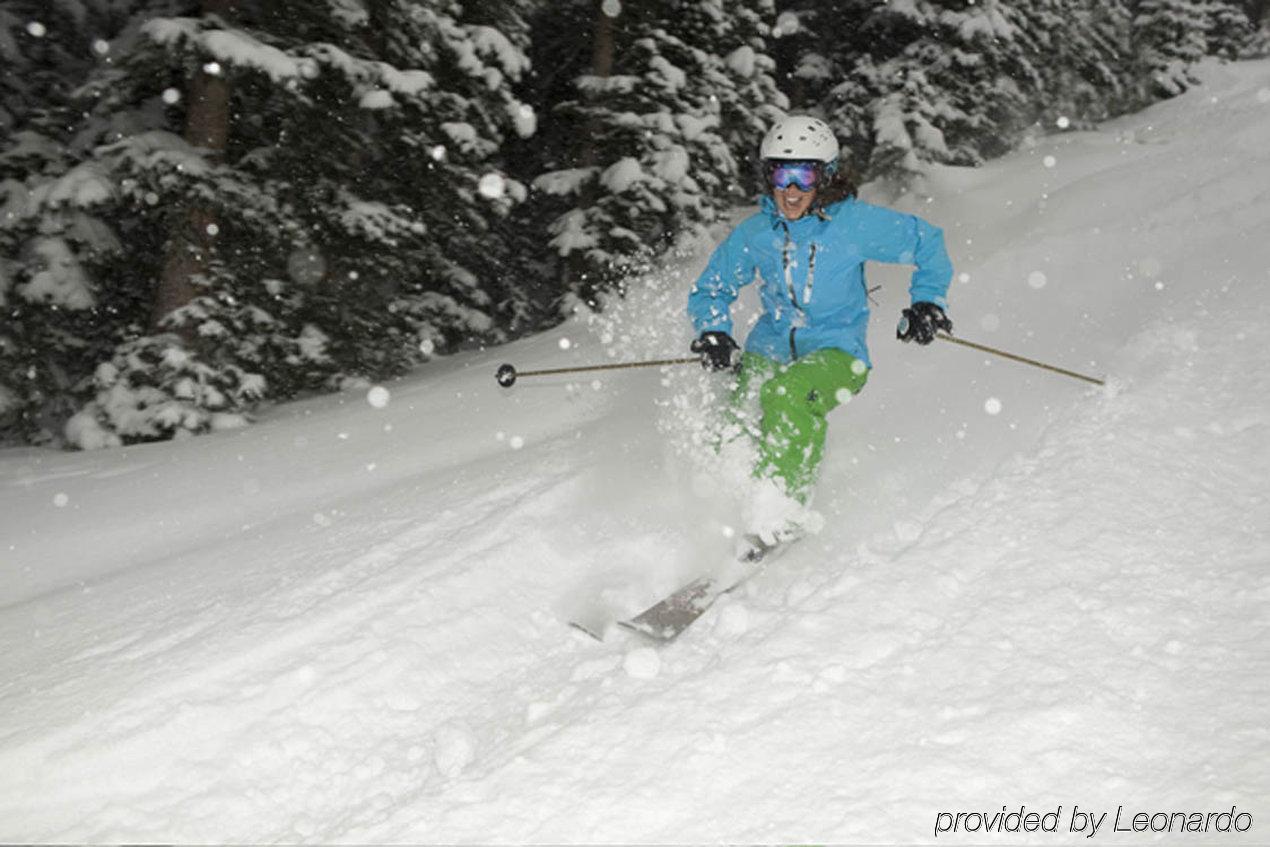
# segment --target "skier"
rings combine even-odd
[[[729,415],[734,424],[725,440],[748,432],[757,452],[752,474],[759,480],[749,509],[750,541],[770,546],[815,529],[816,516],[807,509],[823,452],[827,415],[846,398],[862,390],[871,367],[865,338],[870,311],[863,263],[869,260],[916,265],[910,284],[911,306],[902,310],[896,338],[928,345],[939,330],[952,331],[945,298],[953,272],[940,229],[920,218],[861,202],[840,157],[840,145],[828,125],[812,116],[788,116],[772,127],[761,142],[760,159],[772,193],[761,198],[759,212],[740,223],[714,251],[688,298],[688,312],[697,336],[690,348],[711,371],[740,368]],[[749,335],[738,364],[730,309],[741,288],[757,280],[763,313]]]

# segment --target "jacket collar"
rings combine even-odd
[[[761,197],[759,203],[760,209],[767,217],[773,229],[778,229],[783,226],[796,227],[807,226],[809,222],[817,220],[828,221],[840,210],[844,203],[850,202],[851,197],[834,204],[825,209],[818,208],[795,221],[788,221],[780,212],[773,197],[768,193]]]

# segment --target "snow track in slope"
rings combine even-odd
[[[916,836],[937,808],[989,809],[1000,802],[1081,803],[1082,807],[1191,808],[1197,791],[1213,808],[1235,804],[1263,816],[1267,657],[1270,544],[1249,511],[1264,495],[1266,405],[1250,412],[1241,392],[1270,390],[1265,374],[1250,382],[1215,375],[1239,354],[1236,334],[1255,329],[1270,311],[1229,303],[1206,329],[1203,349],[1161,324],[1148,327],[1129,348],[1151,364],[1117,392],[1096,393],[1053,425],[1033,450],[1006,463],[990,481],[947,504],[909,540],[846,554],[805,544],[755,582],[747,595],[726,597],[662,657],[659,677],[637,682],[613,677],[615,696],[580,699],[554,717],[559,723],[527,759],[516,759],[400,810],[386,824],[356,833],[370,840],[406,839],[426,819],[457,840],[563,840],[581,829],[597,840],[620,840],[636,830],[642,840],[756,840],[830,834],[843,841]],[[587,803],[563,815],[548,815],[570,790],[586,791]]]

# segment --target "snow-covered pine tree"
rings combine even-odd
[[[1011,148],[1022,128],[1032,121],[1033,92],[1040,87],[1040,77],[1030,55],[1018,10],[1003,0],[910,0],[889,3],[861,0],[836,10],[860,22],[845,54],[832,56],[833,65],[843,69],[845,78],[832,89],[828,112],[836,127],[858,147],[869,148],[869,172],[904,179],[930,161],[971,165]],[[858,135],[867,124],[871,137],[862,145]]]
[[[1257,29],[1249,18],[1247,11],[1237,0],[1209,0],[1206,8],[1208,20],[1206,39],[1206,52],[1210,55],[1219,56],[1228,59],[1236,59],[1256,49]]]
[[[1189,85],[1189,66],[1206,54],[1231,55],[1247,48],[1242,0],[783,0],[778,7],[778,32],[798,33],[796,38],[776,43],[781,77],[790,79],[796,109],[824,113],[870,176],[887,175],[904,180],[928,162],[973,163],[1009,150],[1037,119],[1047,126],[1062,116],[1064,126],[1081,126],[1132,109]]]
[[[614,0],[592,3],[595,25],[590,69],[576,80],[573,96],[557,106],[553,119],[570,128],[565,137],[570,146],[533,185],[548,198],[540,204],[551,213],[552,245],[571,272],[566,286],[573,295],[589,301],[596,291],[613,287],[679,238],[717,219],[722,209],[735,200],[740,164],[733,146],[751,150],[755,141],[749,133],[770,121],[770,111],[784,102],[767,76],[769,70],[761,49],[763,3],[755,3],[738,27],[722,3],[670,0],[624,5]]]
[[[777,81],[795,109],[806,109],[809,104],[822,102],[837,78],[839,69],[834,64],[835,59],[858,52],[859,25],[875,4],[874,0],[777,0],[773,10],[775,14],[769,41],[769,51],[777,63]]]
[[[1129,13],[1123,2],[1102,0],[1010,0],[1018,13],[1018,28],[1040,78],[1040,85],[1032,94],[1035,115],[1045,127],[1053,127],[1062,118],[1064,127],[1086,127],[1138,104],[1129,44]]]
[[[525,190],[502,172],[499,147],[508,136],[533,133],[534,118],[512,91],[527,65],[519,0],[482,3],[333,0],[324,3],[233,4],[229,14],[203,14],[195,3],[151,3],[130,32],[112,45],[113,65],[95,69],[80,89],[96,99],[80,105],[87,116],[76,128],[78,168],[102,179],[101,190],[116,207],[111,222],[129,241],[128,264],[94,275],[91,284],[107,316],[100,327],[114,356],[83,356],[88,365],[64,381],[95,397],[69,431],[83,445],[155,438],[231,422],[255,396],[282,397],[355,379],[383,379],[438,350],[496,337],[520,298],[501,240],[490,235]],[[147,294],[184,248],[164,244],[193,207],[207,214],[189,242],[205,256],[188,274],[191,295],[160,309],[162,324],[151,331],[152,304]],[[221,151],[189,133],[190,81],[200,74],[224,78],[233,117]]]
[[[770,54],[774,36],[776,14],[773,0],[712,0],[699,4],[693,17],[686,17],[682,24],[714,52],[723,58],[722,79],[714,91],[721,105],[721,135],[740,169],[734,186],[743,197],[751,196],[750,188],[766,189],[761,185],[752,185],[751,179],[759,176],[757,167],[753,167],[759,142],[768,129],[784,115],[789,105],[788,97],[781,91],[776,79],[776,61]]]
[[[0,56],[7,67],[0,75],[0,310],[0,440],[17,439],[39,444],[58,440],[62,422],[74,411],[87,368],[114,345],[112,329],[132,292],[127,286],[113,292],[101,283],[102,276],[127,279],[127,261],[121,249],[123,236],[112,213],[119,193],[107,174],[90,161],[93,140],[111,129],[111,121],[85,117],[82,86],[92,74],[111,68],[118,40],[127,36],[141,1],[69,0],[53,4],[35,0],[13,0],[0,8]]]
[[[1208,52],[1207,34],[1209,25],[1208,0],[1132,0],[1130,7],[1132,12],[1132,49],[1137,63],[1142,84],[1151,97],[1169,97],[1189,89],[1196,81],[1189,69]]]
[[[1252,34],[1242,54],[1243,58],[1262,58],[1270,56],[1270,0],[1242,0],[1239,4],[1249,21],[1252,29]]]

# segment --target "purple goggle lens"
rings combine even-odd
[[[810,192],[818,185],[821,169],[819,163],[809,162],[798,162],[794,163],[780,163],[772,165],[769,171],[769,177],[774,189],[784,189],[796,184],[803,192]]]

